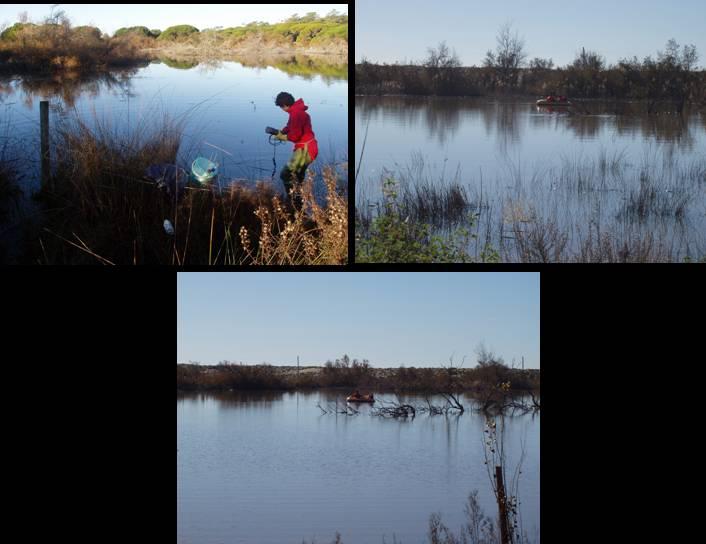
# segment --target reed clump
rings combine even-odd
[[[642,164],[630,164],[624,151],[617,150],[611,154],[603,150],[597,158],[571,159],[564,157],[557,168],[526,173],[518,168],[491,184],[491,191],[484,190],[483,182],[463,184],[457,179],[444,181],[442,173],[411,168],[382,176],[381,197],[368,199],[364,183],[358,190],[356,205],[356,254],[358,262],[512,262],[535,263],[584,262],[692,262],[703,258],[704,248],[698,225],[703,216],[701,203],[706,185],[706,163],[701,157],[686,162],[674,157],[647,154]],[[411,164],[421,164],[414,157]]]

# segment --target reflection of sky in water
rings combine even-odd
[[[273,544],[307,541],[330,542],[336,530],[341,533],[343,542],[374,544],[393,542],[416,543],[426,542],[430,514],[440,511],[444,523],[457,532],[466,520],[463,509],[470,492],[477,488],[479,502],[485,514],[494,517],[497,509],[483,455],[484,417],[468,410],[460,417],[419,415],[411,422],[369,416],[370,406],[360,407],[361,415],[354,417],[323,415],[316,404],[325,407],[341,399],[340,392],[326,391],[303,393],[185,395],[177,400],[177,541],[210,544],[226,542]],[[540,486],[540,415],[505,417],[504,445],[509,489],[523,449],[525,453],[518,482],[522,524],[533,542],[539,529]],[[404,396],[402,402],[425,406],[422,396]],[[377,394],[386,401],[397,400],[393,395]],[[345,492],[353,488],[364,492]]]
[[[171,68],[164,64],[152,64],[141,70],[125,84],[90,83],[84,87],[88,90],[76,97],[74,104],[82,119],[90,124],[94,114],[106,120],[117,130],[143,125],[150,128],[164,111],[177,118],[188,113],[188,122],[181,148],[181,156],[188,164],[198,155],[213,158],[223,166],[227,178],[271,179],[273,150],[264,132],[266,126],[284,127],[288,116],[273,104],[278,91],[287,91],[308,104],[314,130],[319,142],[320,155],[315,164],[339,161],[347,157],[348,134],[347,127],[347,81],[325,80],[321,76],[305,77],[287,74],[274,68],[247,68],[235,62],[224,62],[217,68],[196,67],[188,70]],[[23,148],[38,149],[39,103],[42,96],[25,93],[17,81],[9,83],[5,80],[0,107],[0,124],[11,126],[13,138],[22,143]],[[286,144],[277,148],[277,165],[279,171],[286,162],[293,144]],[[50,125],[54,123],[63,103],[58,97],[51,97]],[[232,156],[210,146],[206,142],[230,152]],[[279,188],[279,175],[274,178]]]

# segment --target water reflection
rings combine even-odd
[[[0,104],[15,99],[17,94],[27,108],[33,108],[35,99],[60,99],[67,108],[74,107],[78,99],[84,96],[92,98],[98,97],[104,91],[117,91],[123,94],[130,88],[132,79],[143,69],[152,64],[162,64],[178,70],[190,70],[198,67],[206,72],[213,71],[223,67],[225,62],[234,61],[247,68],[265,68],[272,67],[285,73],[310,81],[319,76],[327,85],[335,81],[346,81],[348,76],[347,59],[328,58],[320,59],[303,55],[288,55],[275,57],[238,57],[200,59],[193,57],[161,57],[151,62],[146,62],[131,68],[96,74],[83,74],[72,72],[40,77],[27,76],[10,79],[0,79]]]
[[[223,542],[255,542],[266,544],[307,541],[328,542],[337,530],[341,533],[343,542],[374,543],[398,541],[425,542],[430,514],[441,510],[449,526],[458,527],[465,521],[463,506],[471,489],[479,489],[479,501],[486,514],[493,515],[497,508],[483,460],[484,417],[470,411],[459,417],[419,416],[412,422],[383,419],[362,413],[358,416],[322,415],[316,404],[342,400],[349,391],[331,389],[306,392],[240,392],[226,395],[224,402],[219,394],[178,394],[178,399],[191,399],[177,404],[177,541],[216,544]],[[539,418],[506,418],[506,452],[508,465],[514,469],[523,456],[520,492],[522,519],[529,532],[539,528]],[[418,405],[426,402],[423,396],[405,395],[398,399]],[[366,494],[348,492],[352,483]],[[272,512],[278,512],[276,523],[272,522]],[[384,395],[389,401],[398,398],[394,395]]]
[[[269,407],[273,402],[280,401],[285,393],[281,391],[214,391],[212,392],[177,392],[177,401],[197,401],[204,402],[214,400],[219,402],[219,406],[232,408],[253,407]]]
[[[379,97],[357,96],[356,101],[356,113],[362,126],[390,121],[403,130],[423,131],[425,138],[443,145],[457,137],[462,124],[471,124],[481,120],[487,137],[495,140],[499,152],[506,153],[513,147],[519,146],[524,138],[530,137],[526,129],[549,129],[569,132],[571,136],[579,140],[594,140],[604,136],[631,137],[676,145],[687,150],[692,150],[696,144],[693,128],[706,129],[706,112],[685,112],[684,116],[672,114],[647,115],[645,105],[638,103],[592,103],[584,108],[587,113],[580,113],[569,108],[539,108],[528,102],[497,102],[485,100],[458,98]]]
[[[142,67],[97,74],[85,74],[81,75],[74,73],[44,77],[26,77],[0,82],[0,103],[18,99],[29,109],[33,108],[36,99],[56,99],[62,102],[65,107],[73,108],[80,97],[84,96],[92,98],[98,97],[103,91],[118,92],[123,94],[130,89],[132,79]]]

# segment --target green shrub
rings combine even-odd
[[[466,228],[459,228],[445,236],[434,234],[432,226],[412,219],[403,215],[398,204],[398,182],[388,177],[383,183],[383,191],[384,201],[378,215],[373,220],[371,226],[366,233],[357,235],[356,254],[356,262],[398,263],[413,262],[424,263],[473,262],[467,250],[470,239],[477,237],[470,232],[475,216],[470,216],[470,225]],[[492,248],[486,247],[481,254],[481,262],[497,262],[500,256]]]
[[[124,27],[119,29],[114,33],[114,37],[119,37],[128,34],[137,34],[146,37],[153,37],[150,30],[143,26],[138,26],[134,27]]]
[[[199,33],[199,29],[195,27],[188,25],[179,25],[177,26],[169,27],[159,35],[158,40],[173,40],[171,41],[187,38],[192,35]]]
[[[38,26],[31,23],[15,23],[13,26],[8,28],[0,34],[0,40],[11,41],[17,40],[20,34],[26,29],[32,28]]]

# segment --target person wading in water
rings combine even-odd
[[[294,151],[288,163],[282,170],[280,176],[283,181],[288,200],[293,204],[296,210],[301,210],[302,200],[300,195],[296,195],[292,203],[291,193],[294,188],[303,182],[307,168],[316,158],[318,154],[318,145],[312,128],[310,116],[305,112],[308,108],[301,98],[295,101],[292,95],[282,91],[276,96],[275,104],[285,112],[289,114],[289,120],[286,127],[280,130],[270,127],[265,128],[267,133],[282,141],[288,141],[294,143]]]

